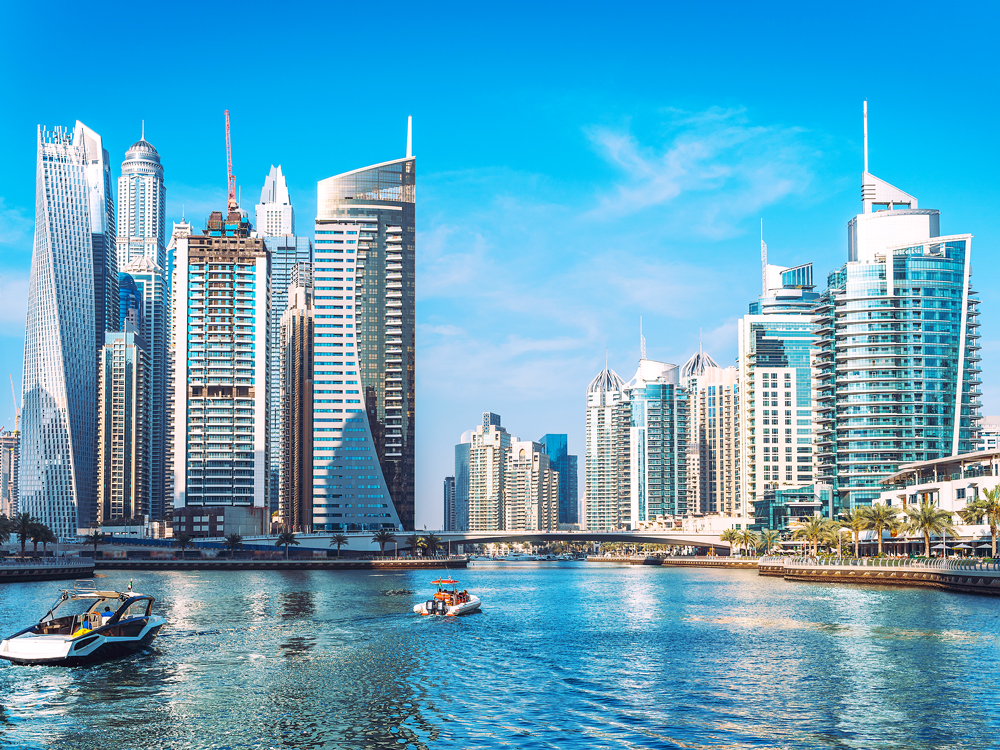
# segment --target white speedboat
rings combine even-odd
[[[38,623],[16,633],[0,642],[0,658],[19,664],[36,664],[68,666],[98,662],[125,656],[143,649],[149,645],[165,622],[164,618],[150,614],[154,597],[135,592],[99,591],[93,581],[77,581],[74,589],[62,591],[60,597]]]
[[[424,615],[460,616],[479,610],[481,606],[481,600],[476,596],[457,589],[458,581],[451,579],[444,579],[431,582],[439,587],[433,598],[413,606],[413,612]]]

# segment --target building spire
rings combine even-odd
[[[406,158],[412,158],[412,116],[408,116],[407,135],[406,154]]]
[[[767,295],[767,247],[763,239],[762,218],[760,219],[760,240],[761,252],[762,274],[762,297]]]
[[[646,360],[646,341],[643,335],[642,328],[642,318],[640,315],[640,357],[642,360]]]
[[[869,161],[868,138],[867,100],[865,100],[863,104],[863,122],[864,144],[864,171],[867,175],[869,171]]]
[[[141,136],[141,140],[145,140],[144,133],[144,118],[142,121]]]

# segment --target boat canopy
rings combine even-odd
[[[449,579],[443,579],[439,580],[432,581],[432,584],[437,585],[449,585],[453,584],[457,585],[459,583],[457,580]]]

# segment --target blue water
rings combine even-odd
[[[752,571],[525,563],[477,565],[457,575],[463,586],[483,597],[484,613],[459,619],[413,616],[411,606],[427,596],[434,573],[293,571],[151,573],[135,575],[136,588],[154,595],[167,624],[151,651],[122,661],[76,669],[0,665],[0,748],[333,748],[988,748],[1000,746],[1000,709],[997,705],[1000,600],[931,590],[836,586],[760,578]],[[45,612],[61,582],[0,585],[0,633],[11,633]],[[112,572],[101,585],[125,587],[130,573]]]

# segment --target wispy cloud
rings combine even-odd
[[[644,210],[669,204],[676,211],[673,223],[716,239],[734,235],[746,217],[758,214],[762,208],[807,189],[812,181],[817,152],[808,132],[798,127],[752,125],[745,110],[715,108],[699,113],[665,109],[660,140],[645,144],[628,129],[593,127],[586,129],[592,143],[600,154],[620,170],[622,177],[612,188],[601,191],[589,217],[606,219],[632,215]]]

